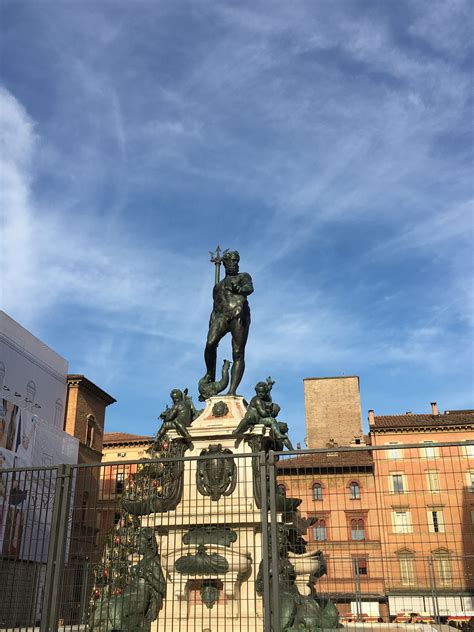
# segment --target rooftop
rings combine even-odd
[[[327,451],[280,459],[277,463],[278,470],[285,470],[289,469],[294,470],[319,469],[356,468],[364,468],[372,467],[373,463],[372,455],[370,451],[364,449],[356,448],[346,451],[338,451],[336,447],[334,450],[329,449]]]
[[[374,420],[370,427],[375,428],[411,428],[431,426],[432,427],[440,427],[458,425],[469,425],[474,424],[474,410],[451,410],[441,414],[434,415],[432,414],[416,414],[408,413],[400,415],[392,415],[374,416]]]
[[[104,447],[109,444],[134,443],[147,443],[153,441],[153,437],[145,435],[137,435],[128,433],[116,432],[109,433],[104,433],[103,439],[103,443]]]

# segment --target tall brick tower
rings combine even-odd
[[[307,437],[306,442],[308,448],[323,448],[331,446],[346,446],[363,443],[362,423],[359,381],[359,376],[343,376],[339,377],[305,378],[304,385],[306,424]]]

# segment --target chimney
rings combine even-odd
[[[432,415],[435,416],[436,416],[440,413],[438,413],[437,403],[435,402],[431,402]]]
[[[371,426],[375,425],[374,414],[374,410],[372,409],[371,408],[368,412],[368,416],[369,426]]]

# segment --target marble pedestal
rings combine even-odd
[[[167,580],[167,595],[158,618],[152,625],[152,631],[193,632],[217,632],[222,630],[248,632],[263,629],[263,616],[262,599],[256,594],[255,582],[261,558],[261,513],[254,500],[251,450],[245,441],[238,440],[232,434],[246,412],[242,397],[233,396],[215,396],[206,401],[205,409],[189,429],[194,448],[185,452],[184,485],[181,501],[175,510],[142,517],[142,525],[155,528],[163,566]],[[205,545],[207,554],[213,553],[226,558],[229,567],[228,572],[190,575],[177,573],[175,566],[176,560],[187,555],[196,555],[197,544],[184,544],[183,537],[191,528],[209,525],[225,527],[233,531],[237,537],[229,546],[214,543]],[[232,451],[237,473],[236,486],[232,493],[215,500],[201,494],[196,485],[197,457],[212,444],[219,444]],[[209,609],[201,600],[199,592],[200,587],[204,581],[210,581],[221,589],[220,600]],[[227,407],[227,413],[218,417],[215,404],[222,401]],[[253,432],[263,434],[268,431],[262,426],[257,426]],[[177,438],[177,434],[170,430],[168,434],[171,439]]]

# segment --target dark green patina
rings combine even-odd
[[[179,435],[185,439],[189,447],[192,448],[192,442],[191,437],[187,429],[191,424],[193,420],[197,415],[197,412],[190,397],[188,397],[188,388],[183,391],[179,389],[173,389],[170,394],[173,404],[171,408],[167,406],[163,412],[159,416],[163,421],[162,425],[156,435],[155,442],[159,442],[164,435],[170,430],[175,430]]]
[[[293,451],[293,447],[287,433],[289,428],[284,422],[278,422],[276,418],[280,411],[280,406],[272,401],[271,392],[274,382],[270,377],[264,381],[258,382],[255,387],[256,394],[251,400],[249,404],[245,415],[238,426],[233,433],[236,436],[243,435],[247,430],[251,430],[258,424],[262,424],[270,429],[270,435],[273,440]]]
[[[233,543],[237,541],[237,533],[228,527],[221,527],[217,525],[210,525],[208,526],[200,526],[190,529],[187,533],[183,535],[183,543],[187,545],[199,545],[214,544],[228,547]]]
[[[201,599],[208,609],[211,609],[214,605],[214,604],[218,602],[220,595],[220,589],[212,583],[205,583],[200,590]]]
[[[88,627],[91,632],[108,632],[115,630],[122,632],[148,632],[151,626],[151,622],[155,620],[163,606],[163,601],[166,594],[166,584],[161,565],[155,537],[153,529],[145,527],[135,531],[132,544],[125,548],[127,553],[138,554],[142,557],[139,562],[132,567],[129,561],[123,560],[130,567],[127,573],[122,573],[123,580],[122,585],[115,587],[111,590],[107,590],[110,575],[104,576],[102,583],[97,581],[88,622]]]
[[[196,553],[183,556],[179,558],[175,561],[175,570],[181,574],[194,575],[215,575],[228,573],[229,568],[229,564],[226,558],[216,553],[207,553],[207,548],[203,545],[199,545]]]
[[[201,451],[200,456],[205,458],[198,460],[196,471],[196,483],[198,491],[204,496],[210,496],[211,500],[217,501],[223,496],[229,496],[235,489],[237,481],[237,469],[230,449],[223,448],[222,444],[210,444],[208,448]]]
[[[166,444],[166,449],[160,450],[160,456],[164,457],[162,461],[142,462],[137,471],[131,478],[122,498],[121,503],[122,510],[127,514],[137,516],[148,515],[156,512],[161,513],[175,509],[181,500],[183,489],[184,462],[182,458],[188,446],[187,440],[183,438],[178,438]],[[155,457],[156,453],[152,450],[151,456]],[[155,446],[159,445],[155,440]]]
[[[223,361],[222,376],[219,381],[212,381],[212,377],[207,373],[201,379],[198,384],[199,398],[200,401],[204,401],[211,397],[220,393],[229,385],[229,371],[231,363],[227,360]]]
[[[296,584],[296,573],[293,565],[288,558],[288,528],[284,525],[279,523],[277,531],[277,545],[278,557],[275,562],[271,554],[271,534],[269,529],[270,548],[269,567],[270,582],[276,575],[278,584],[278,615],[281,632],[314,632],[326,629],[332,629],[340,627],[337,609],[332,602],[318,596],[314,588],[314,581],[327,573],[327,566],[323,553],[319,551],[315,552],[314,558],[319,562],[315,571],[309,576],[307,584],[310,588],[310,595],[301,595]],[[263,595],[263,562],[261,562],[257,576],[256,583],[257,594]]]
[[[232,365],[229,394],[234,396],[245,372],[245,351],[250,325],[250,310],[247,298],[254,290],[251,276],[247,273],[239,273],[240,254],[236,251],[225,250],[221,258],[219,248],[215,253],[211,253],[211,260],[216,266],[216,280],[213,291],[213,309],[210,317],[208,333],[204,355],[206,367],[206,373],[204,377],[209,383],[214,383],[216,374],[217,348],[221,339],[230,332],[232,339],[233,365]],[[220,280],[219,268],[222,262],[226,271],[224,279]]]
[[[222,417],[228,414],[229,410],[228,406],[227,405],[224,401],[217,401],[213,406],[212,411],[212,415],[215,417]]]

